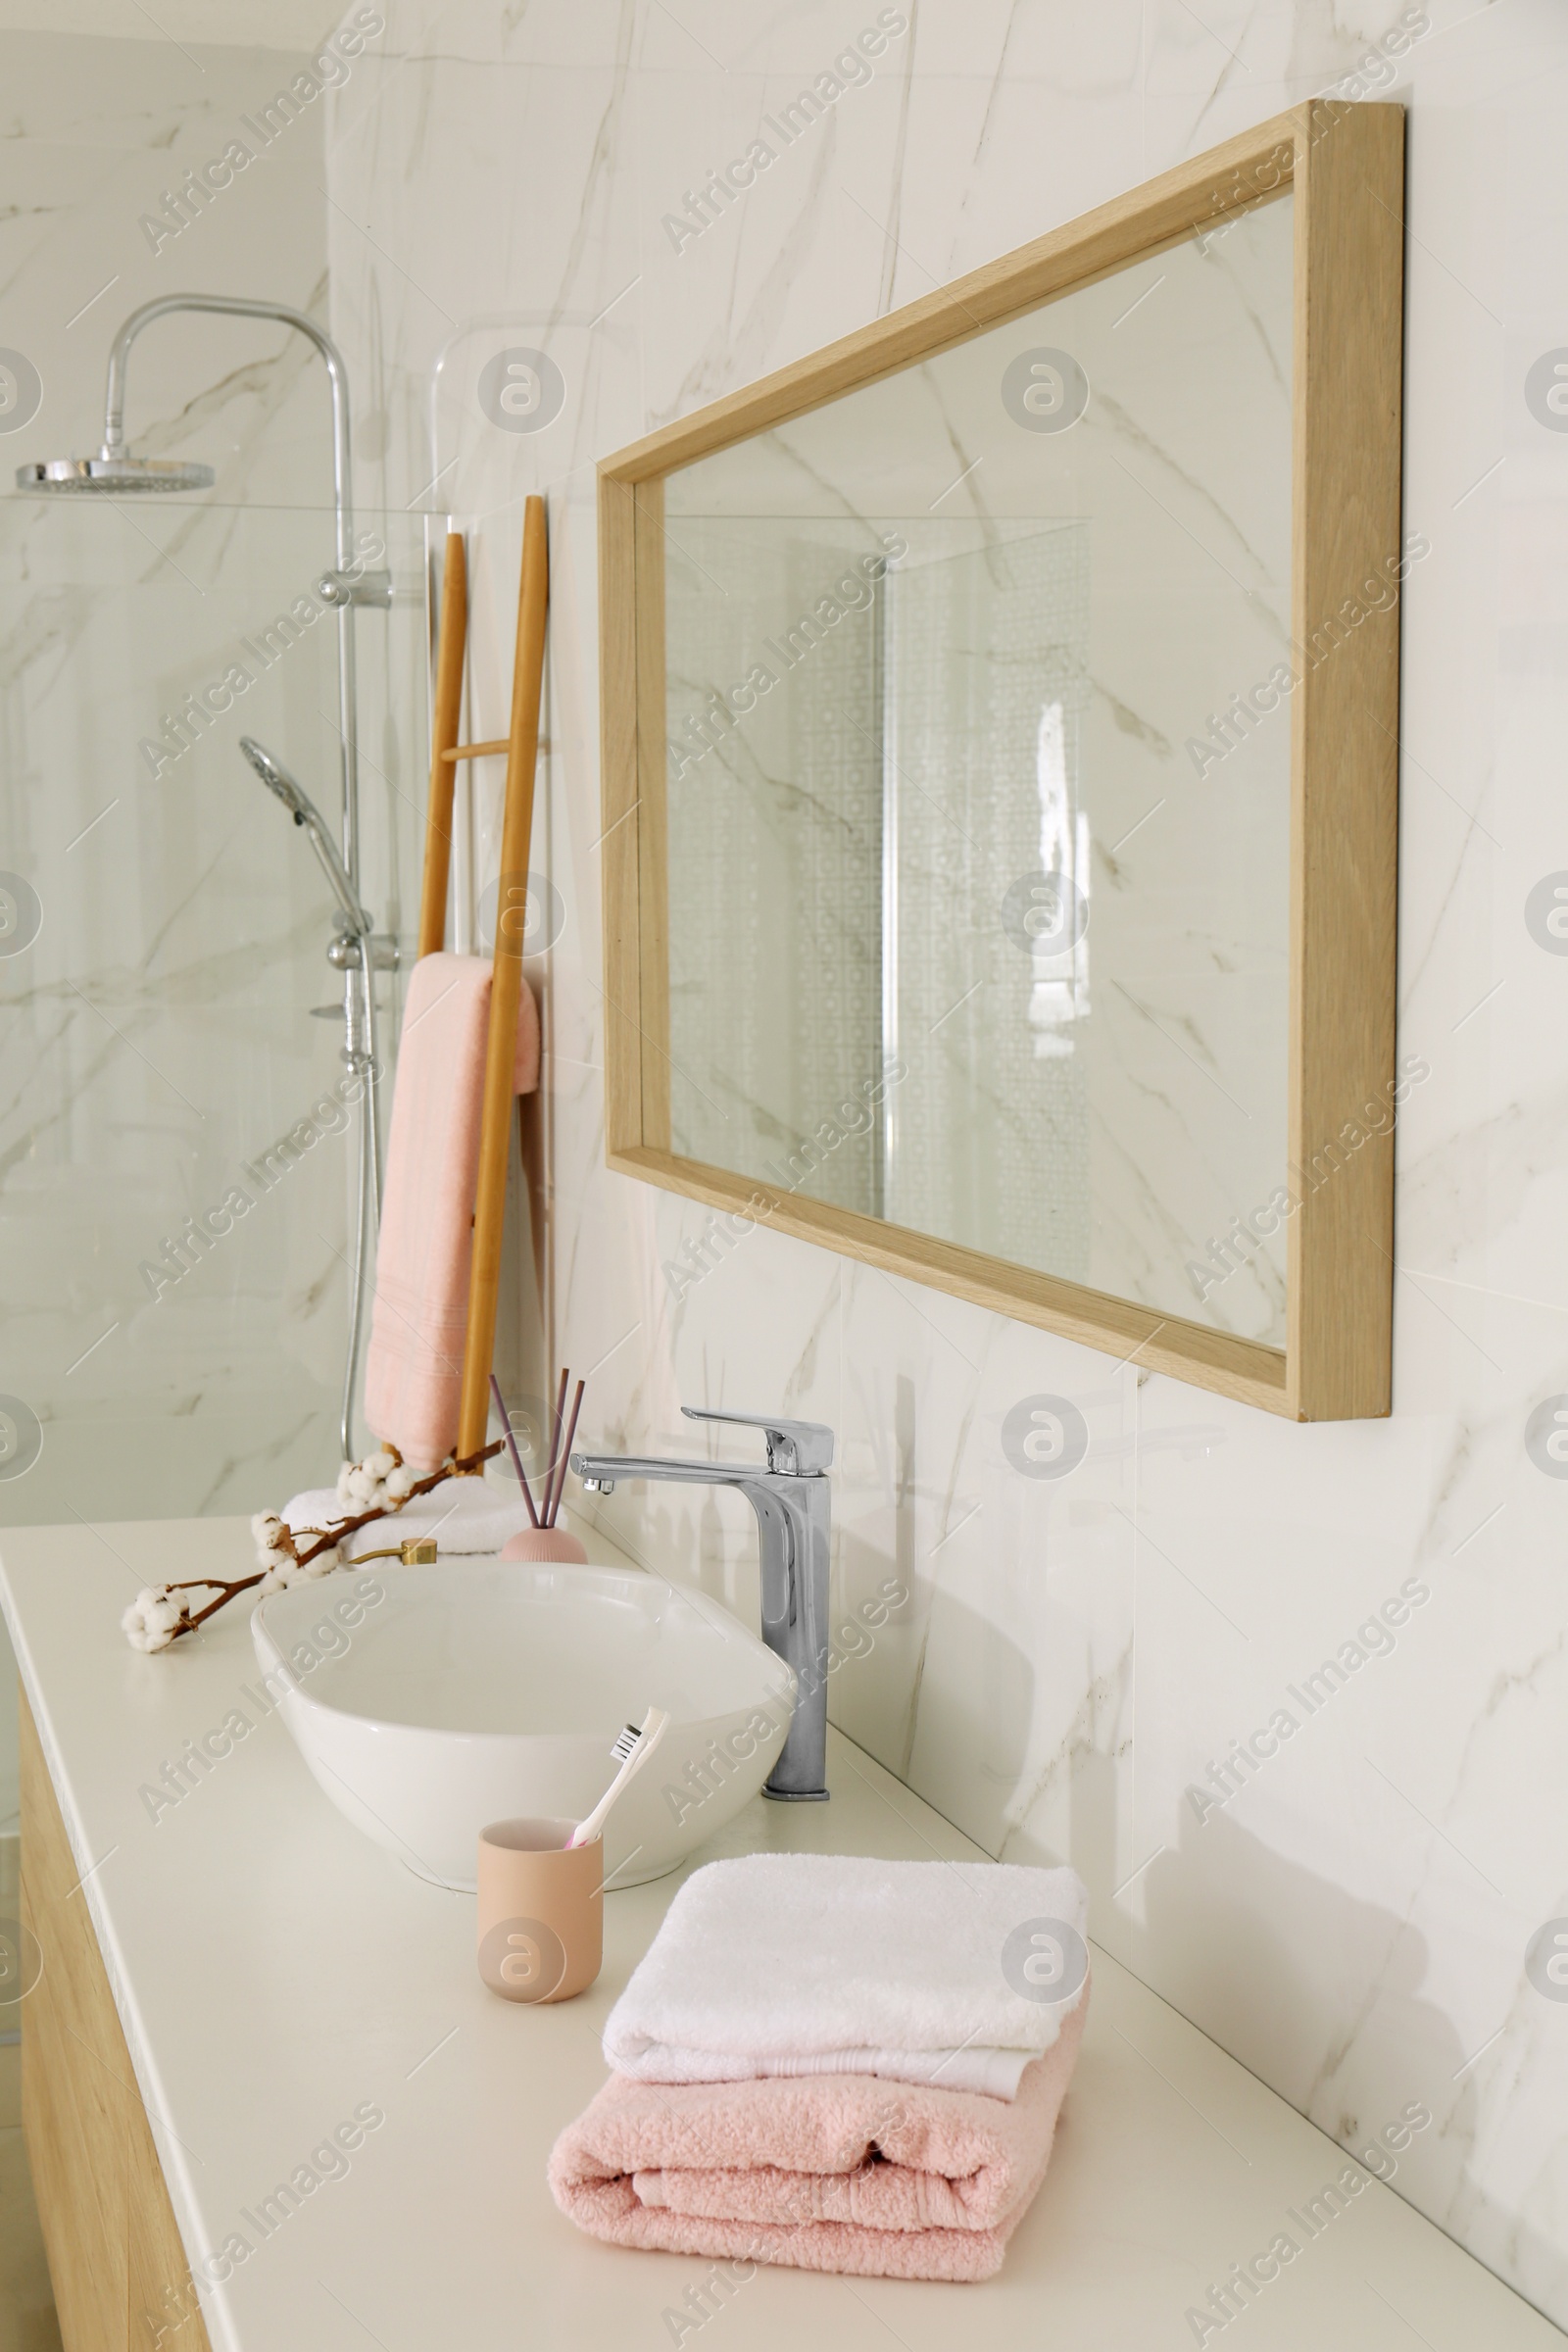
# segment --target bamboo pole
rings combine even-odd
[[[465,1358],[457,1450],[460,1458],[477,1452],[485,1442],[497,1309],[512,1115],[515,1047],[527,907],[527,883],[548,602],[548,544],[545,501],[532,495],[526,501],[494,953]]]
[[[441,753],[440,757],[446,763],[487,756],[503,754],[510,752],[510,739],[497,739],[474,744],[456,746]]]
[[[416,956],[440,951],[444,947],[456,767],[452,757],[460,727],[466,631],[466,587],[465,543],[461,533],[449,532],[446,542],[432,723],[432,746],[425,852]]]

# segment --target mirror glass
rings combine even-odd
[[[667,477],[664,484],[670,1149],[680,1155],[1252,1339],[1284,1347],[1291,764],[1292,198],[1287,195]],[[1247,1250],[1223,1246],[1241,1216],[1253,1237]]]

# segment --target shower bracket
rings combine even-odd
[[[339,971],[358,970],[362,967],[362,936],[347,930],[336,931],[325,950],[328,962]],[[395,936],[375,933],[368,935],[371,971],[391,971],[399,969],[401,964],[400,944]]]
[[[335,609],[362,608],[390,609],[394,601],[391,576],[388,570],[364,570],[352,573],[344,570],[328,569],[316,582],[316,593],[326,605]]]

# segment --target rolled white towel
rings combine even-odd
[[[685,1884],[608,2021],[603,2049],[612,2069],[640,2081],[680,2083],[858,2072],[1011,2099],[1026,2066],[1054,2044],[1087,1982],[1087,1893],[1074,1872],[991,1863],[894,1861],[843,1856],[759,1854],[708,1865]]]

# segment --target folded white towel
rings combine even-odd
[[[1025,2066],[1052,2046],[1081,1995],[1087,1972],[1087,1894],[1075,1872],[988,1863],[889,1861],[846,1856],[756,1854],[704,1867],[684,1885],[607,2023],[603,2050],[613,2070],[644,2082],[711,2082],[770,2076],[859,2073],[1012,2098]]]

